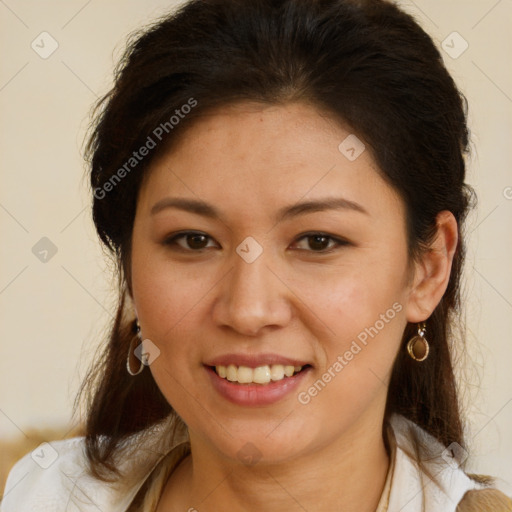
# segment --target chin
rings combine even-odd
[[[200,427],[202,440],[211,446],[224,457],[235,463],[241,463],[248,466],[263,465],[274,465],[289,462],[304,454],[315,445],[315,437],[322,434],[310,425],[306,426],[303,422],[298,423],[295,417],[293,424],[285,425],[287,420],[282,418],[272,422],[253,420],[246,420],[241,422],[226,424],[226,428],[220,428],[213,432],[211,423]],[[224,425],[223,421],[219,418],[219,423]]]

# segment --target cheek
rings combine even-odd
[[[331,425],[326,430],[332,430],[332,435],[341,430],[349,429],[351,424],[371,409],[374,413],[384,407],[390,374],[406,323],[404,306],[399,300],[395,300],[400,293],[380,292],[371,286],[363,287],[364,281],[348,279],[332,290],[327,301],[317,303],[323,319],[335,336],[325,330],[322,337],[316,332],[324,356],[315,373],[315,377],[298,391],[297,400],[304,408],[304,414],[316,425]]]
[[[188,286],[183,280],[160,276],[156,280],[147,275],[139,291],[138,301],[144,338],[148,338],[160,349],[160,355],[151,366],[151,370],[159,386],[163,391],[175,388],[175,379],[179,382],[189,383],[191,373],[195,372],[200,365],[201,358],[199,341],[204,338],[197,333],[205,323],[198,318],[205,313],[206,295],[210,287],[197,284],[197,279]]]
[[[159,357],[152,363],[150,368],[158,385],[170,403],[174,405],[175,397],[168,396],[168,392],[173,393],[181,388],[180,382],[189,385],[191,371],[195,370],[192,366],[198,366],[200,361],[199,346],[194,340],[198,340],[198,329],[204,324],[198,316],[206,314],[204,310],[208,297],[208,293],[214,285],[214,280],[209,273],[203,273],[196,266],[193,271],[173,265],[156,253],[146,253],[134,251],[132,262],[132,279],[133,291],[144,338],[150,340],[160,349]]]
[[[142,250],[134,249],[132,260],[132,279],[133,291],[141,322],[146,328],[144,336],[162,340],[172,336],[173,331],[194,314],[195,306],[201,302],[202,298],[206,298],[208,290],[212,288],[214,280],[210,272],[198,265],[190,266],[173,264],[165,255],[163,251],[153,249],[144,254]]]
[[[384,392],[406,323],[405,311],[406,289],[403,284],[405,258],[397,256],[395,263],[386,266],[378,265],[370,258],[361,258],[355,265],[341,267],[330,275],[304,277],[302,282],[296,282],[297,289],[308,289],[307,302],[313,306],[322,322],[314,333],[318,345],[316,353],[322,353],[317,374],[321,382],[314,388],[302,388],[304,402],[315,401],[315,407],[328,409],[330,402],[342,404],[346,410],[355,410],[366,407],[377,393]]]
[[[361,265],[360,271],[348,272],[337,280],[332,280],[328,296],[321,303],[321,284],[316,288],[318,296],[316,302],[325,322],[335,334],[328,337],[324,336],[325,366],[319,369],[319,380],[314,388],[304,389],[303,402],[311,401],[312,408],[320,415],[322,410],[328,410],[329,404],[335,403],[351,414],[363,411],[376,396],[385,395],[391,369],[401,342],[402,334],[406,324],[405,311],[406,290],[401,284],[403,276],[402,262],[398,262],[396,269],[389,267],[384,271],[381,266],[376,268],[373,264]]]
[[[404,277],[405,259],[401,260],[397,254],[396,262],[384,265],[382,261],[378,262],[371,258],[362,257],[338,266],[300,274],[293,281],[293,290],[314,312],[321,321],[318,334],[319,339],[326,338],[326,331],[331,334],[327,337],[342,345],[348,340],[354,338],[376,324],[379,331],[391,331],[395,335],[402,327],[402,315],[398,314],[404,309],[408,289],[404,285]],[[398,324],[392,330],[390,324]]]
[[[199,341],[203,339],[198,332],[205,323],[199,318],[206,314],[205,308],[209,291],[213,284],[207,279],[192,278],[181,272],[171,271],[168,265],[160,267],[153,265],[141,274],[138,282],[134,279],[138,308],[143,324],[143,336],[150,339],[160,350],[159,357],[151,364],[150,369],[157,385],[171,406],[178,411],[187,423],[195,424],[200,418],[195,418],[194,414],[196,410],[192,405],[196,400],[197,391],[194,387],[195,382],[192,376],[196,374],[200,366],[201,357]]]

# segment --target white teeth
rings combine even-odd
[[[225,366],[220,365],[215,367],[215,371],[221,378],[225,378],[229,381],[244,384],[256,383],[259,384],[267,384],[272,381],[279,381],[286,377],[290,377],[302,370],[302,366],[296,366],[288,365],[284,366],[279,364],[261,366],[253,369],[249,367],[243,366],[238,367],[232,364]]]
[[[253,369],[249,367],[241,366],[238,369],[238,379],[237,379],[239,383],[251,383],[253,380]]]
[[[270,369],[272,382],[273,381],[278,381],[283,379],[285,374],[284,371],[284,366],[282,365],[272,365]]]
[[[284,366],[284,372],[287,377],[291,377],[293,375],[295,368],[294,370],[294,366],[286,365],[288,366]]]
[[[227,380],[232,381],[237,381],[238,375],[237,367],[234,365],[229,365],[226,370],[226,376]]]
[[[263,367],[258,367],[254,369],[253,374],[253,382],[260,384],[265,384],[270,382],[271,378],[271,371],[269,367],[270,366],[261,366]]]

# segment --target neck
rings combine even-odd
[[[372,426],[361,431],[359,426],[339,440],[313,452],[297,457],[294,461],[281,464],[267,464],[261,461],[251,467],[235,462],[223,462],[198,439],[191,435],[192,456],[187,458],[174,472],[168,482],[158,510],[199,510],[203,512],[222,510],[229,510],[233,512],[258,512],[265,510],[309,511],[340,510],[344,512],[375,512],[383,490],[389,465],[389,458],[385,449],[380,425]]]

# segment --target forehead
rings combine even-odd
[[[298,103],[280,106],[265,106],[260,104],[242,103],[209,113],[195,120],[180,137],[170,150],[153,163],[141,191],[139,206],[147,212],[157,200],[169,195],[185,197],[193,197],[240,210],[253,212],[314,197],[340,196],[352,201],[365,204],[378,215],[378,205],[385,206],[398,201],[397,193],[382,179],[372,156],[358,137],[327,114],[309,105]]]

